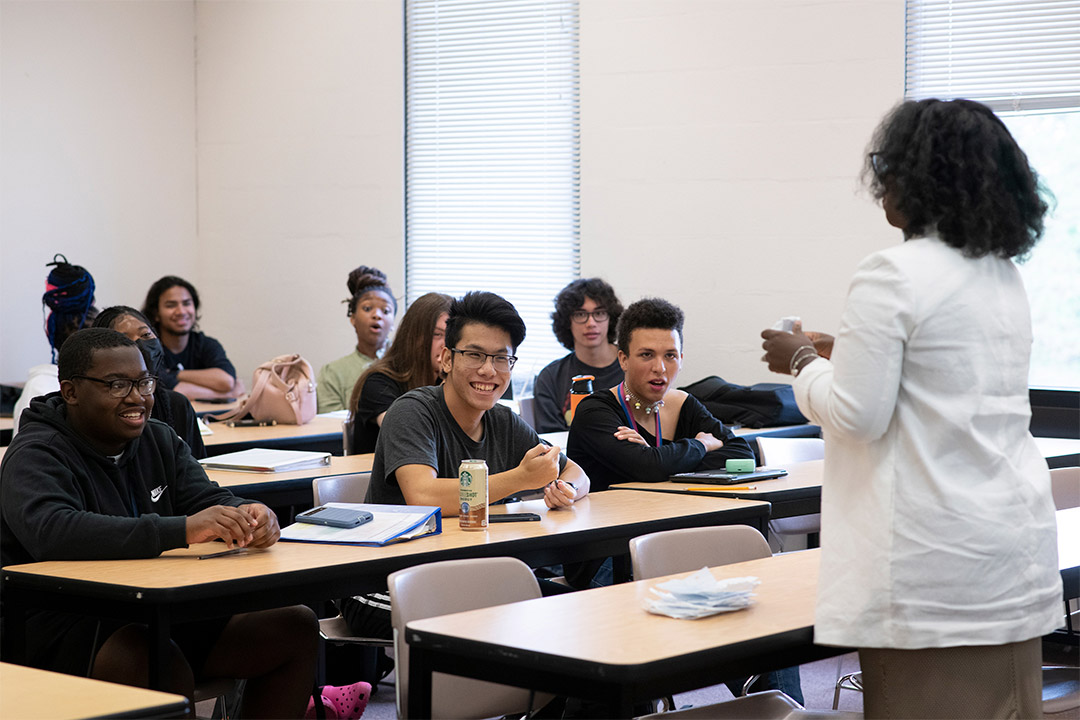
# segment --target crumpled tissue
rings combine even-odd
[[[754,590],[760,582],[758,578],[752,576],[726,579],[717,581],[706,567],[687,577],[663,582],[649,589],[652,595],[644,599],[644,608],[651,613],[682,619],[694,619],[743,609],[753,604]]]

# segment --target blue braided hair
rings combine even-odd
[[[52,349],[52,362],[57,362],[57,352],[69,335],[76,331],[85,327],[88,319],[93,320],[91,312],[93,308],[95,285],[93,278],[85,268],[70,264],[64,255],[57,253],[51,263],[47,263],[45,267],[52,267],[46,282],[46,292],[42,295],[43,313],[47,307],[49,312],[44,321],[46,335]]]

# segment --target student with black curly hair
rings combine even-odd
[[[866,718],[1041,717],[1041,637],[1061,624],[1062,583],[1057,566],[1056,525],[1047,464],[1031,436],[1028,370],[1033,334],[1026,294],[1013,259],[1027,255],[1041,235],[1047,205],[1025,154],[993,111],[973,101],[906,101],[887,116],[875,134],[866,166],[870,189],[881,200],[887,221],[903,232],[905,243],[870,255],[855,272],[837,337],[764,330],[766,360],[773,372],[791,373],[799,410],[822,427],[827,441],[822,499],[821,564],[815,620],[815,643],[859,648]]]
[[[615,329],[623,308],[612,287],[599,277],[575,280],[562,289],[555,299],[555,310],[552,314],[552,329],[557,339],[572,352],[546,366],[537,376],[534,393],[534,413],[536,430],[541,433],[566,431],[569,427],[570,391],[572,378],[579,375],[594,376],[593,391],[606,389],[619,382],[623,375],[617,357]]]
[[[156,281],[149,289],[141,312],[151,323],[164,351],[165,367],[159,370],[160,381],[166,387],[182,394],[190,399],[217,400],[239,397],[245,390],[243,382],[237,379],[237,373],[220,342],[198,330],[200,303],[199,294],[191,282],[176,276],[165,276]]]
[[[348,305],[347,315],[355,333],[356,343],[354,350],[346,355],[322,366],[317,377],[318,412],[322,413],[346,409],[355,384],[363,373],[375,360],[385,347],[393,327],[397,307],[396,300],[388,284],[387,277],[380,269],[366,266],[359,266],[350,272],[347,282],[350,297],[345,301]]]

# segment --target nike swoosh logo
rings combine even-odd
[[[167,489],[167,484],[151,490],[151,501],[154,503],[158,502],[166,489]]]

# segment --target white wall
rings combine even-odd
[[[374,265],[386,272],[396,293],[404,298],[402,10],[400,0],[291,0],[281,1],[218,0],[197,3],[198,89],[199,287],[204,295],[204,329],[220,339],[247,383],[254,366],[279,354],[300,352],[316,367],[350,352],[356,337],[346,318],[347,275],[358,264]]]
[[[649,295],[667,297],[686,311],[684,383],[715,373],[735,382],[783,381],[762,365],[759,332],[783,315],[801,315],[809,329],[834,330],[852,271],[864,255],[900,240],[856,182],[869,137],[879,118],[903,96],[904,0],[585,0],[581,3],[582,207],[582,275],[602,275],[616,287],[624,303]]]
[[[0,380],[22,379],[27,366],[47,359],[39,306],[46,262],[57,249],[89,267],[99,281],[99,305],[140,302],[150,281],[165,273],[182,274],[197,284],[204,298],[204,329],[222,340],[243,376],[271,355],[299,350],[317,366],[348,351],[353,341],[341,304],[348,270],[360,263],[380,266],[403,294],[402,181],[402,33],[400,0],[191,0],[50,2],[3,0],[0,6],[0,264]],[[881,115],[902,95],[904,0],[581,0],[582,131],[582,273],[608,277],[627,302],[647,294],[665,295],[688,311],[686,382],[714,372],[741,383],[767,379],[756,333],[782,315],[801,314],[810,326],[833,330],[853,267],[867,253],[898,241],[855,181],[869,135]]]
[[[50,361],[41,306],[49,262],[57,251],[89,269],[96,281],[98,307],[121,303],[140,306],[151,279],[165,273],[194,274],[198,261],[195,206],[194,5],[190,0],[139,2],[4,0],[0,3],[0,308],[0,381],[23,381],[29,366]]]

